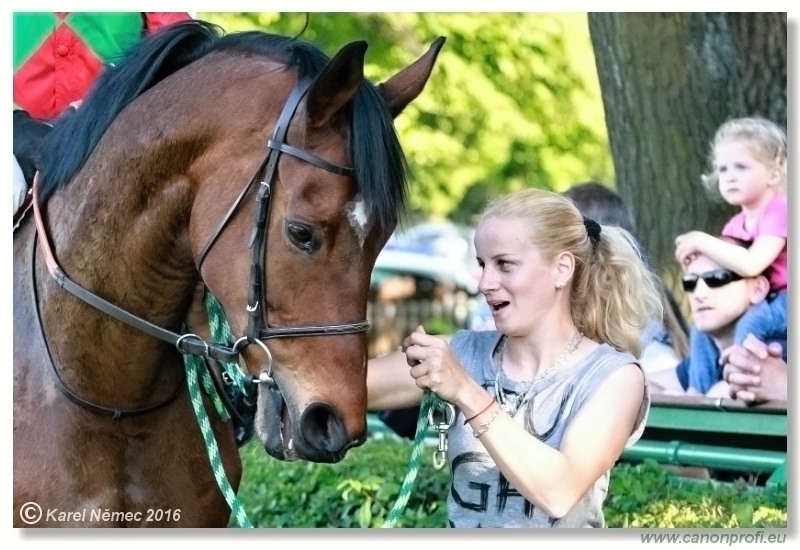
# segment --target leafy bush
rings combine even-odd
[[[606,521],[609,527],[682,527],[787,527],[787,488],[756,488],[743,483],[729,484],[683,480],[673,477],[657,464],[649,460],[639,464],[619,464],[612,471],[608,496],[604,510]]]
[[[255,526],[265,528],[364,527],[375,528],[383,525],[398,498],[400,487],[407,473],[412,446],[408,441],[387,437],[368,440],[363,446],[349,451],[345,459],[337,464],[314,464],[306,462],[281,462],[268,457],[258,442],[252,442],[242,449],[244,473],[239,495],[246,512]],[[682,481],[672,476],[652,461],[639,464],[619,464],[612,471],[604,512],[608,527],[652,528],[657,527],[787,527],[787,489],[759,489],[741,484],[722,484],[710,482]],[[446,527],[446,497],[449,485],[448,471],[434,469],[431,460],[432,448],[423,450],[421,464],[408,502],[395,527]]]
[[[242,449],[244,472],[239,494],[242,503],[253,524],[259,527],[381,527],[398,498],[400,487],[406,474],[411,453],[411,445],[408,441],[385,438],[369,440],[360,447],[350,450],[342,462],[335,464],[314,464],[302,461],[292,462],[280,462],[268,456],[257,442],[252,442]],[[431,451],[424,452],[411,495],[402,515],[396,522],[395,527],[443,527],[446,523],[445,497],[449,480],[446,470],[438,471],[433,468],[430,458]]]

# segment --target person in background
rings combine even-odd
[[[651,323],[642,334],[643,351],[640,361],[646,374],[675,367],[679,361],[689,353],[688,335],[689,329],[678,304],[674,297],[660,279],[664,316],[662,320]],[[589,181],[576,184],[562,193],[574,203],[584,216],[595,220],[602,225],[620,227],[637,237],[635,222],[630,210],[620,196],[608,186],[596,181]]]
[[[480,218],[474,239],[481,273],[479,287],[491,309],[496,330],[482,331],[460,330],[450,337],[430,336],[419,328],[404,340],[402,350],[369,360],[367,372],[368,410],[408,407],[419,403],[427,390],[455,406],[458,415],[448,433],[447,459],[452,477],[447,503],[450,527],[604,527],[602,505],[608,489],[609,472],[624,450],[641,436],[650,403],[646,378],[635,357],[641,352],[641,330],[663,315],[657,277],[647,267],[633,237],[627,231],[585,218],[567,198],[545,190],[527,189],[492,201]]]
[[[597,181],[586,181],[577,183],[562,193],[574,203],[584,216],[594,219],[602,225],[609,225],[621,227],[635,236],[636,232],[635,222],[632,213],[620,195],[609,187]]]
[[[787,294],[788,274],[787,251],[788,226],[787,177],[787,144],[785,131],[771,121],[761,118],[741,118],[728,121],[720,126],[712,142],[711,159],[712,173],[702,178],[709,189],[718,191],[726,202],[739,208],[739,212],[723,227],[721,238],[699,231],[691,231],[675,237],[676,258],[683,265],[691,262],[694,255],[703,254],[725,269],[742,277],[755,277],[765,273],[770,285],[768,296],[751,307],[738,321],[732,343],[741,345],[749,333],[766,342],[785,336],[787,329]],[[693,329],[690,340],[692,362],[708,363],[717,356],[716,347],[710,336]],[[690,370],[691,376],[704,376],[714,371],[706,365],[695,365]],[[693,379],[692,386],[706,386],[712,381],[707,379]]]
[[[191,14],[184,12],[13,12],[13,99],[14,105],[13,126],[14,214],[18,211],[27,194],[37,168],[38,142],[47,132],[49,125],[71,106],[76,107],[85,96],[105,66],[111,65],[143,37],[173,23],[191,19]]]
[[[714,397],[729,397],[728,383],[723,379],[720,359],[728,348],[733,345],[736,325],[740,318],[753,306],[765,300],[769,292],[768,279],[762,275],[744,277],[723,267],[717,262],[704,254],[695,254],[684,268],[683,285],[688,295],[694,323],[693,329],[709,337],[714,344],[715,355],[709,361],[693,361],[691,354],[680,362],[676,368],[650,375],[649,379],[653,393],[700,395]],[[785,351],[785,340],[776,340]],[[691,370],[701,368],[706,372],[695,373]]]

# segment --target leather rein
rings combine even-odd
[[[367,320],[343,324],[272,327],[265,321],[264,306],[266,302],[265,263],[268,227],[271,208],[270,194],[280,154],[288,154],[329,172],[344,176],[355,177],[354,169],[333,164],[307,151],[288,144],[284,141],[292,118],[299,104],[311,85],[311,80],[305,79],[299,82],[290,94],[275,127],[272,138],[267,143],[268,153],[253,177],[236,198],[233,204],[201,250],[196,261],[198,273],[206,256],[231,219],[256,181],[261,180],[256,200],[252,231],[248,246],[253,249],[253,262],[250,276],[247,311],[249,316],[247,332],[231,346],[206,341],[194,334],[180,334],[160,327],[127,311],[95,294],[71,279],[57,263],[42,218],[38,197],[38,173],[34,180],[32,198],[35,224],[47,268],[57,284],[81,300],[114,318],[165,342],[174,345],[181,354],[199,355],[222,362],[237,363],[243,348],[252,343],[259,345],[265,352],[270,363],[257,379],[251,375],[245,377],[252,384],[266,384],[273,389],[278,388],[272,376],[272,356],[263,340],[278,338],[351,334],[368,331],[370,324]],[[55,375],[56,385],[71,401],[91,411],[117,418],[150,412],[172,402],[181,391],[183,380],[174,393],[161,402],[144,408],[122,410],[93,404],[79,397],[65,385],[50,356],[50,363]],[[35,307],[40,318],[35,279],[33,284]],[[38,320],[44,338],[42,321]],[[32,262],[32,271],[35,277],[35,267]]]

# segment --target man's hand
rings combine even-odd
[[[721,356],[721,360],[724,365],[723,377],[729,384],[730,397],[750,403],[760,403],[770,401],[786,401],[788,391],[787,364],[782,358],[782,348],[780,344],[772,343],[768,345],[750,334],[745,340],[741,346],[732,346],[724,350]]]

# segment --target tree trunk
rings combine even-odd
[[[727,13],[726,16],[737,51],[740,73],[737,85],[741,89],[744,112],[748,116],[763,116],[787,128],[787,13]]]
[[[717,235],[735,209],[705,192],[699,176],[709,171],[709,144],[718,126],[728,118],[761,115],[786,126],[786,14],[746,13],[590,13],[589,25],[603,98],[610,143],[615,165],[618,192],[633,209],[638,235],[658,269],[672,289],[680,269],[674,258],[674,237],[695,228]]]

